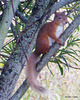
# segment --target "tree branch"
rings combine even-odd
[[[7,7],[5,11],[4,12],[1,23],[0,24],[0,52],[1,50],[1,49],[3,45],[4,40],[6,36],[10,25],[13,17],[13,14],[11,2],[9,2]],[[20,1],[18,0],[13,0],[14,8],[15,8],[14,10],[15,12],[17,8]],[[8,18],[8,16],[9,16],[9,17]]]
[[[33,0],[28,0],[28,2],[24,9],[23,8],[22,13],[28,6],[32,1]]]
[[[16,42],[18,40],[17,33],[16,33],[12,23],[11,24],[11,29],[15,38]]]
[[[20,12],[18,11],[17,10],[15,15],[19,17],[23,22],[23,23],[27,24],[26,23],[28,19]]]
[[[20,99],[24,94],[29,87],[27,83],[27,80],[25,80],[20,87],[16,92],[9,100],[20,100]]]

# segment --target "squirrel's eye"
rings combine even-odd
[[[60,17],[59,15],[59,19],[62,19],[61,15]]]

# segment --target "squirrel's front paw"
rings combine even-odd
[[[60,40],[58,43],[59,45],[64,46],[65,44],[66,43],[62,43]]]

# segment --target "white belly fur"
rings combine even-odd
[[[61,26],[58,26],[56,33],[55,33],[57,38],[61,37],[60,36],[63,31],[63,26],[59,25]],[[56,41],[50,37],[48,37],[49,41],[49,46],[53,46],[51,45]]]

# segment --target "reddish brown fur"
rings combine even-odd
[[[57,17],[54,18],[54,21],[50,22],[47,23],[43,25],[44,26],[40,29],[36,42],[36,50],[35,51],[43,54],[44,53],[48,51],[49,49],[49,42],[48,37],[50,37],[56,41],[57,43],[62,44],[60,40],[57,38],[55,34],[57,29],[60,24],[66,21],[67,21],[67,17],[64,15],[64,11],[63,13],[56,13],[56,15],[61,16],[62,16],[62,18],[61,23]]]
[[[40,86],[40,85],[37,80],[36,65],[39,55],[42,54],[46,53],[49,49],[49,42],[48,37],[50,37],[56,41],[57,43],[62,44],[62,42],[57,38],[55,33],[56,33],[57,30],[59,25],[63,25],[63,27],[67,20],[67,17],[64,12],[60,13],[57,13],[56,11],[55,16],[55,17],[53,21],[51,22],[49,22],[43,25],[44,26],[40,29],[36,42],[36,47],[34,52],[32,53],[27,62],[28,67],[27,71],[28,75],[27,81],[30,86],[35,89],[39,92],[45,92],[46,89]],[[59,18],[60,17],[62,18]]]

